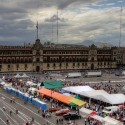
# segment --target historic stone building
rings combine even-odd
[[[34,45],[30,46],[0,46],[0,72],[41,72],[45,71],[62,70],[85,70],[92,69],[90,70],[99,69],[109,69],[116,68],[120,64],[125,64],[125,49],[123,48],[112,47],[110,48],[104,47],[106,48],[97,48],[94,44],[89,47],[74,45],[43,45],[41,44],[39,39],[37,39]]]

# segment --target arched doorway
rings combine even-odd
[[[94,64],[92,62],[91,66],[91,70],[94,70]]]
[[[36,66],[36,72],[40,72],[40,66]]]

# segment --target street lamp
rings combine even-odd
[[[51,109],[52,107],[52,101],[53,101],[52,97],[52,93],[54,93],[54,92],[51,88],[51,101],[50,99],[51,103]]]

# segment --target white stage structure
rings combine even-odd
[[[90,98],[89,102],[90,100],[91,102],[91,98],[96,100],[100,100],[100,101],[108,103],[113,105],[114,104],[120,104],[125,102],[125,95],[121,94],[110,94],[103,90],[95,90],[92,88],[88,86],[69,86],[71,87],[66,87],[62,89],[73,93],[74,93],[78,95],[84,96]]]

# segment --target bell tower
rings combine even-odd
[[[33,71],[36,72],[42,72],[43,70],[42,66],[43,68],[43,45],[41,43],[39,38],[38,37],[38,23],[37,21],[36,29],[37,33],[36,31],[37,35],[36,33],[37,38],[35,42],[35,43],[32,48],[33,54]]]

